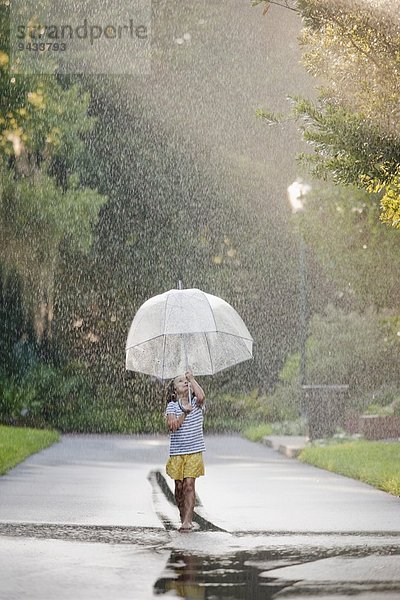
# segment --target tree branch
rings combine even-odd
[[[286,0],[285,4],[281,4],[281,3],[274,0],[264,0],[270,4],[274,4],[286,9],[298,13],[302,12],[299,9],[292,7],[288,5],[288,0]]]
[[[332,22],[336,24],[341,31],[342,31],[344,36],[358,52],[360,52],[378,68],[380,68],[379,64],[371,54],[367,52],[356,43],[348,32],[345,25],[338,19],[331,14],[327,16],[331,18]]]
[[[289,0],[285,0],[285,3],[283,4],[275,0],[253,0],[252,2],[252,6],[256,6],[262,2],[264,2],[266,6],[263,14],[267,14],[266,13],[269,7],[269,5],[274,4],[286,9],[300,14],[301,12],[299,9],[289,6]]]

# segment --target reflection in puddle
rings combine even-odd
[[[191,600],[210,600],[220,598],[251,600],[270,598],[286,585],[278,585],[270,586],[264,581],[260,581],[259,574],[265,565],[261,568],[246,563],[246,559],[250,558],[246,552],[223,558],[199,556],[177,552],[172,552],[163,575],[154,585],[154,593],[159,594],[175,592],[175,597]]]
[[[172,598],[184,598],[188,600],[216,600],[220,599],[241,600],[266,600],[275,598],[326,597],[349,596],[367,593],[369,598],[397,598],[400,591],[399,577],[388,572],[388,581],[383,577],[366,576],[364,580],[353,575],[363,563],[362,557],[368,555],[372,566],[376,561],[376,573],[381,569],[381,561],[391,555],[393,574],[399,573],[400,557],[398,548],[392,547],[371,555],[371,547],[368,552],[366,548],[350,552],[321,550],[307,553],[298,550],[284,551],[243,551],[221,557],[197,555],[184,551],[172,551],[163,573],[154,585],[154,595],[166,594]],[[344,559],[353,567],[349,570],[343,569],[343,564],[335,565]],[[310,568],[314,576],[309,578]],[[273,577],[268,576],[269,571],[273,572]],[[340,566],[339,573],[334,566]]]

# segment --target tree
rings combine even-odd
[[[46,76],[32,76],[14,75],[9,63],[8,42],[9,3],[0,5],[1,29],[0,64],[0,90],[1,98],[0,121],[0,174],[3,182],[0,191],[0,229],[3,242],[0,252],[0,260],[6,269],[17,271],[22,281],[26,312],[33,311],[38,341],[51,336],[51,323],[53,318],[55,282],[61,241],[80,249],[87,249],[91,241],[91,229],[97,218],[98,212],[105,199],[91,189],[82,188],[77,168],[85,152],[83,135],[92,128],[94,121],[88,116],[89,94],[83,93],[78,85],[52,75]]]
[[[400,229],[400,77],[400,19],[391,2],[375,3],[371,0],[297,0],[293,2],[271,2],[267,0],[254,0],[253,4],[265,3],[267,9],[272,4],[300,12],[304,25],[300,39],[303,50],[303,61],[308,71],[320,81],[319,94],[316,102],[297,97],[293,98],[295,116],[300,119],[305,140],[312,146],[313,152],[301,156],[317,177],[332,177],[335,183],[356,186],[366,190],[374,201],[380,202],[382,221]],[[261,110],[257,113],[273,124],[279,119],[276,115]]]
[[[381,220],[400,229],[400,128],[399,124],[400,104],[400,22],[397,13],[388,2],[377,5],[367,0],[354,0],[350,2],[343,0],[298,0],[297,4],[305,21],[301,42],[304,47],[304,62],[310,73],[322,80],[318,102],[314,103],[300,99],[295,100],[295,113],[302,119],[305,139],[314,147],[314,153],[306,158],[314,173],[320,176],[332,175],[335,182],[356,185],[371,194],[371,199],[379,198],[381,208]]]
[[[75,250],[87,250],[91,242],[92,228],[103,200],[95,191],[88,189],[79,189],[77,184],[69,184],[66,190],[62,191],[51,177],[39,170],[34,172],[34,183],[30,177],[16,178],[14,170],[3,170],[3,184],[0,197],[0,226],[3,243],[0,250],[0,258],[3,265],[10,270],[15,269],[22,279],[24,304],[27,310],[33,310],[35,329],[38,340],[42,340],[44,336],[51,337],[51,323],[53,319],[55,296],[55,282],[61,241],[65,241],[72,245]]]
[[[16,346],[23,336],[27,334],[21,294],[21,280],[15,272],[11,272],[6,275],[0,267],[0,337],[1,341],[0,356],[0,370],[1,374],[9,375],[16,371],[16,362],[14,353]]]
[[[400,161],[400,83],[398,75],[400,66],[400,20],[391,3],[366,0],[297,0],[292,3],[278,3],[298,10],[303,18],[303,29],[300,40],[303,47],[303,59],[308,71],[319,80],[317,101],[295,96],[293,113],[300,123],[305,138],[312,150],[301,157],[316,179],[305,210],[299,217],[302,234],[335,287],[331,302],[337,306],[328,308],[323,316],[315,316],[311,319],[307,361],[309,383],[351,383],[354,393],[364,394],[382,385],[387,380],[397,384],[394,365],[398,364],[399,349],[397,332],[399,303],[398,282],[400,274],[397,269],[399,248],[400,209],[399,165]],[[280,120],[275,116],[261,110],[259,114],[272,124]],[[379,210],[381,220],[392,225],[391,229],[382,227],[378,220]],[[291,355],[283,372],[287,372],[294,363]],[[320,180],[334,182],[326,184]]]

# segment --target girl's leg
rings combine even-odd
[[[183,523],[184,517],[184,508],[183,487],[183,481],[181,480],[175,480],[175,499],[179,510],[181,522]]]
[[[183,479],[183,512],[182,529],[190,529],[192,526],[192,521],[195,503],[195,478],[188,477]]]

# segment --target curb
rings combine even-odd
[[[291,436],[267,436],[263,438],[262,443],[267,446],[285,456],[288,458],[297,458],[298,456],[305,447],[309,441],[307,437],[291,438]],[[285,444],[285,438],[289,441]]]
[[[301,447],[292,446],[280,445],[278,448],[278,452],[289,458],[297,458],[297,457],[301,452],[303,448]]]

